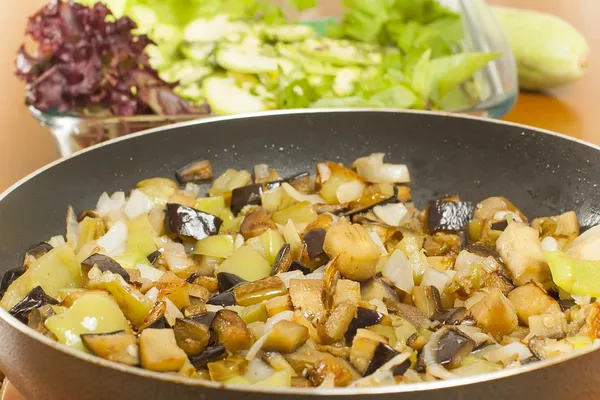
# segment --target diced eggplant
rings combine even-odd
[[[223,307],[236,305],[236,300],[234,292],[228,291],[230,292],[224,292],[213,295],[207,302],[206,304],[223,306]]]
[[[323,282],[323,293],[322,291],[323,302],[327,310],[332,310],[334,303],[334,296],[337,288],[337,284],[341,277],[341,275],[336,266],[337,264],[337,258],[330,261],[325,268]]]
[[[345,278],[360,281],[365,281],[375,275],[377,263],[381,255],[381,250],[373,241],[363,226],[356,224],[351,224],[341,220],[331,225],[326,234],[323,248],[330,259],[338,257],[337,267],[340,272]]]
[[[248,361],[243,357],[239,355],[233,355],[225,359],[208,363],[207,366],[209,371],[210,377],[212,381],[223,382],[233,377],[245,374],[248,367]]]
[[[475,346],[475,342],[470,338],[456,330],[450,330],[447,334],[442,337],[436,346],[438,350],[437,352],[438,362],[443,365],[447,365],[450,369],[459,367],[464,359],[472,352]]]
[[[187,360],[187,355],[182,349],[178,347],[173,330],[169,329],[146,329],[140,334],[139,347],[141,366],[145,369],[162,372],[167,372],[171,371],[175,372],[180,370]]]
[[[360,329],[375,325],[381,322],[384,315],[376,311],[361,307],[357,307],[356,317],[352,321],[349,326],[345,334],[345,338],[347,343],[352,343],[354,337],[359,329]]]
[[[374,184],[368,186],[359,199],[350,203],[350,210],[341,214],[343,216],[351,217],[363,213],[370,211],[377,206],[381,206],[398,202],[398,189],[396,186],[389,184]]]
[[[57,300],[47,295],[41,286],[36,286],[19,302],[9,310],[9,313],[23,323],[27,324],[29,315],[32,310],[48,304],[53,305],[59,304]]]
[[[433,321],[437,321],[445,325],[458,325],[462,323],[465,319],[469,318],[470,314],[468,310],[464,307],[458,307],[450,309],[438,311],[429,318]]]
[[[269,230],[276,230],[277,227],[270,217],[261,206],[245,216],[242,223],[240,227],[240,232],[245,239],[248,239],[259,236]]]
[[[163,315],[158,319],[152,322],[146,329],[168,329],[171,327],[170,326],[165,316]],[[142,328],[139,329],[142,330]]]
[[[278,296],[268,300],[264,304],[260,303],[266,310],[266,314],[269,318],[281,312],[286,311],[293,311],[293,305],[290,297],[287,293],[286,295]]]
[[[470,244],[464,248],[466,250],[473,254],[486,258],[492,256],[498,263],[502,263],[502,258],[498,252],[494,249],[483,245],[478,243]]]
[[[511,291],[508,295],[508,300],[514,305],[518,318],[522,325],[529,326],[529,317],[536,315],[545,314],[560,313],[561,309],[558,303],[555,299],[548,295],[544,289],[534,282],[530,282]]]
[[[208,326],[206,327],[211,327],[214,320],[216,316],[216,312],[205,312],[207,313],[200,314],[195,316],[190,319],[192,319],[196,322]]]
[[[303,239],[306,244],[307,251],[309,256],[312,260],[316,260],[319,257],[325,255],[325,250],[324,252],[323,246],[325,239],[326,234],[326,230],[322,228],[316,228],[318,229],[313,229],[304,234]]]
[[[499,270],[489,274],[486,274],[481,281],[482,287],[487,288],[499,288],[506,297],[515,287],[511,279],[507,276],[505,274],[504,268],[499,269]]]
[[[470,310],[478,326],[485,332],[490,334],[499,341],[503,336],[512,332],[518,325],[518,318],[514,307],[510,301],[505,297],[499,289],[491,289],[482,299],[472,306]]]
[[[202,352],[208,346],[210,337],[210,324],[204,324],[194,319],[185,319],[177,318],[173,329],[178,346],[189,356],[193,356]]]
[[[307,172],[302,172],[285,179],[290,185],[300,192],[306,194],[311,191],[311,183],[310,174]]]
[[[127,283],[131,283],[130,276],[128,272],[116,261],[110,257],[99,253],[95,253],[97,254],[93,254],[80,263],[81,264],[85,273],[89,272],[96,265],[102,272],[107,271],[120,275]]]
[[[166,311],[166,304],[164,301],[160,301],[154,305],[154,306],[150,311],[145,317],[142,324],[137,330],[140,331],[150,328],[157,329],[164,329],[169,327],[167,320],[164,316]]]
[[[0,298],[2,298],[10,285],[27,271],[27,270],[24,266],[6,271],[3,276],[2,280],[0,283]]]
[[[195,209],[190,207],[179,204],[168,203],[166,206],[166,227],[168,232],[187,238],[192,238],[196,240],[200,240],[210,236],[218,234],[220,228],[223,222],[221,218]]]
[[[190,362],[198,369],[206,367],[209,362],[215,361],[222,358],[227,354],[227,350],[223,344],[215,344],[208,347],[201,353],[197,355],[189,357]]]
[[[324,327],[327,337],[334,341],[338,341],[342,339],[350,326],[352,322],[357,315],[357,306],[349,302],[343,302],[336,305],[331,314],[326,322]]]
[[[380,343],[387,344],[387,338],[374,332],[365,329],[361,329],[357,331],[356,337],[353,340],[349,359],[351,364],[353,365],[360,374],[365,374],[370,363],[374,357],[374,355]]]
[[[409,358],[400,364],[394,367],[392,371],[393,376],[397,377],[399,376],[403,376],[410,367],[411,365],[411,361]]]
[[[361,283],[360,295],[363,301],[369,301],[375,299],[381,300],[386,299],[394,300],[395,301],[399,301],[398,296],[395,291],[380,278],[376,276],[368,280]]]
[[[534,335],[528,342],[528,347],[535,357],[539,360],[544,360],[548,358],[548,355],[545,348],[546,343],[545,338],[539,337]]]
[[[219,292],[226,292],[242,284],[248,282],[240,277],[234,274],[226,272],[220,272],[217,274],[218,288]]]
[[[309,337],[308,329],[304,326],[287,320],[283,320],[275,324],[269,333],[263,347],[264,350],[271,351],[276,351],[286,353],[292,353],[306,342]]]
[[[206,160],[197,160],[182,167],[178,169],[175,173],[176,177],[180,184],[183,184],[191,182],[194,183],[199,183],[207,181],[212,179],[212,167],[210,161]]]
[[[353,304],[358,304],[361,299],[360,284],[361,283],[346,279],[342,279],[337,282],[336,289],[334,296],[334,306],[345,301],[347,301]]]
[[[291,248],[290,244],[286,243],[281,248],[276,256],[271,275],[275,275],[279,273],[288,272],[292,263]]]
[[[159,250],[157,250],[151,253],[147,256],[147,260],[153,265],[157,262],[162,255],[162,252]]]
[[[504,231],[507,228],[508,224],[508,220],[505,219],[500,221],[492,223],[490,227],[491,227],[492,230],[500,231]]]
[[[300,271],[305,275],[309,274],[313,271],[311,269],[303,265],[298,261],[293,261],[290,266],[288,270],[289,271],[296,271],[296,270]]]
[[[286,294],[287,290],[282,280],[276,276],[271,276],[260,280],[249,282],[237,287],[233,291],[237,304],[243,306],[247,306],[259,303],[272,298]]]
[[[95,355],[108,360],[113,361],[132,366],[139,365],[139,354],[138,350],[137,339],[135,335],[124,331],[95,334],[81,334],[82,343]]]
[[[240,187],[232,190],[231,195],[231,210],[236,216],[246,205],[256,205],[260,206],[262,203],[261,197],[263,189],[261,184],[252,184],[246,186]]]
[[[315,204],[314,207],[315,211],[320,215],[325,213],[329,213],[334,214],[336,215],[345,213],[349,211],[349,205],[347,204]]]
[[[526,221],[524,214],[512,203],[504,197],[490,197],[477,204],[475,208],[474,214],[474,218],[480,219],[484,220],[491,219],[495,216],[498,211],[509,211],[514,213],[520,217],[522,221]]]
[[[413,302],[417,308],[423,312],[428,318],[437,312],[441,311],[442,309],[440,294],[438,290],[435,286],[417,286],[413,288]]]
[[[289,292],[290,296],[295,309],[299,309],[304,313],[319,320],[323,318],[325,314],[325,307],[323,303],[322,293],[323,289],[323,281],[316,279],[293,279],[290,281]]]
[[[429,201],[426,212],[427,226],[430,233],[441,232],[458,232],[464,230],[468,225],[473,216],[474,208],[472,202],[467,202],[444,199]]]
[[[212,328],[217,336],[218,343],[222,343],[230,352],[234,352],[247,349],[252,345],[252,336],[246,325],[241,318],[236,312],[228,310],[221,310],[217,312],[212,324]]]
[[[32,248],[27,251],[25,255],[30,256],[36,259],[39,258],[49,252],[49,251],[53,249],[53,246],[45,242],[41,242]]]
[[[370,375],[386,363],[399,354],[398,352],[388,345],[383,343],[378,343],[374,353],[363,375],[366,376]]]
[[[565,315],[561,312],[558,313],[533,315],[529,317],[528,322],[530,334],[533,335],[550,339],[561,339],[566,336],[568,327]]]
[[[308,371],[308,378],[314,386],[318,386],[322,384],[328,376],[333,376],[334,380],[334,385],[337,387],[343,387],[347,386],[356,380],[360,378],[360,376],[352,366],[347,361],[342,358],[334,356],[325,352],[322,359],[316,363]]]
[[[431,325],[430,321],[423,312],[414,306],[402,303],[387,299],[384,299],[384,303],[388,309],[389,312],[399,316],[411,323],[414,327],[419,328],[427,328]]]

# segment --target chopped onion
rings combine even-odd
[[[317,387],[322,388],[335,388],[335,374],[333,373],[327,373],[325,377],[322,381],[322,383]]]
[[[244,243],[244,237],[240,234],[238,234],[235,239],[234,244],[235,249],[242,247]]]
[[[270,169],[268,165],[266,164],[258,164],[254,166],[254,172],[255,182],[259,183],[264,182],[266,182],[268,178],[270,173]]]
[[[485,343],[494,343],[493,339],[488,335],[482,332],[480,328],[479,328],[462,324],[455,327],[470,338],[476,343],[476,347],[478,347]]]
[[[499,266],[498,262],[492,256],[484,257],[472,253],[466,250],[462,250],[456,258],[454,270],[455,269],[459,279],[469,279],[473,272],[472,264],[478,264],[488,273],[495,272]]]
[[[187,269],[193,266],[194,264],[192,260],[188,256],[183,245],[180,243],[172,242],[168,242],[163,245],[163,255],[168,266],[170,270],[176,273]]]
[[[406,215],[408,211],[405,205],[401,203],[393,203],[395,204],[379,205],[374,207],[373,211],[378,218],[386,224],[390,226],[398,227],[403,219]]]
[[[287,194],[295,200],[299,202],[303,202],[306,201],[312,204],[325,204],[325,200],[318,195],[308,195],[301,193],[285,181],[282,185],[282,187]]]
[[[154,303],[156,303],[159,294],[159,290],[155,287],[150,288],[145,294],[146,297]]]
[[[66,235],[67,241],[72,248],[77,248],[77,245],[79,233],[79,224],[76,216],[72,207],[70,205],[67,210],[66,225]]]
[[[336,196],[339,203],[348,203],[359,199],[361,196],[365,188],[364,184],[358,180],[354,180],[350,182],[343,183],[339,185],[336,191]]]
[[[129,219],[133,219],[143,214],[146,214],[151,211],[154,206],[153,201],[140,190],[133,190],[129,199],[125,205],[124,211]]]
[[[501,221],[509,217],[514,221],[519,222],[523,222],[522,218],[517,214],[513,212],[509,211],[499,211],[494,214],[494,215],[493,219],[496,220]]]
[[[125,204],[125,196],[124,192],[115,192],[110,198],[106,192],[104,192],[100,197],[97,204],[96,208],[96,212],[101,216],[106,216],[112,212],[120,211]]]
[[[533,355],[527,346],[519,342],[514,342],[507,345],[501,347],[495,350],[489,352],[484,355],[485,359],[491,362],[502,362],[505,366],[515,361],[521,361],[527,359]]]
[[[370,375],[353,382],[349,387],[357,387],[380,386],[388,384],[396,384],[392,373],[392,369],[406,361],[410,357],[411,353],[405,352],[397,355],[377,369],[377,370]]]
[[[443,336],[448,333],[448,329],[444,327],[445,328],[441,328],[432,335],[423,348],[424,361],[428,372],[433,376],[440,379],[450,379],[457,378],[458,376],[450,372],[440,364],[438,362],[439,343]]]
[[[588,295],[580,295],[582,296],[575,295],[571,295],[571,296],[577,305],[583,306],[588,305],[591,303],[591,295],[587,294]]]
[[[410,175],[407,166],[403,164],[384,164],[383,162],[385,155],[384,153],[374,153],[369,156],[360,158],[353,163],[353,167],[357,170],[358,175],[366,181],[374,183],[406,183],[410,182]]]
[[[58,236],[53,236],[47,243],[53,247],[57,247],[65,244],[66,242],[63,236],[61,235],[56,235]]]
[[[382,255],[388,255],[388,253],[381,239],[378,234],[374,231],[368,231],[369,235],[376,245],[380,248]]]
[[[468,309],[470,309],[487,295],[487,292],[484,290],[480,290],[473,293],[472,293],[470,297],[464,301],[464,307]]]
[[[390,280],[398,288],[407,293],[411,293],[414,286],[413,269],[412,264],[406,256],[401,250],[397,249],[392,254],[384,266],[382,272],[383,276]]]
[[[157,281],[161,278],[164,273],[164,272],[156,268],[141,263],[136,265],[134,269],[138,270],[141,278],[146,279],[152,282],[156,282]]]
[[[331,176],[331,171],[329,167],[324,163],[318,163],[317,166],[318,175],[320,176],[321,182],[321,183],[325,183]]]
[[[267,379],[275,373],[275,370],[259,358],[255,358],[250,360],[247,367],[247,370],[243,377],[248,380],[252,383],[255,383]]]
[[[450,281],[451,280],[449,276],[443,272],[439,271],[434,268],[427,268],[422,278],[421,286],[433,286],[437,288],[440,293],[444,293],[443,292]]]
[[[205,304],[206,310],[209,312],[217,312],[223,309],[224,309],[224,307],[219,305],[207,304]]]
[[[251,347],[248,351],[246,356],[246,360],[250,361],[255,358],[257,354],[262,348],[268,336],[274,325],[283,320],[291,321],[293,317],[293,311],[283,311],[279,313],[268,319],[265,325],[263,334]]]
[[[295,271],[290,271],[277,274],[277,275],[283,282],[286,288],[289,288],[291,279],[304,279],[304,275],[301,271],[297,270],[293,270]]]
[[[174,303],[168,298],[163,296],[162,301],[164,301],[166,305],[165,313],[164,315],[166,319],[170,326],[174,325],[177,318],[182,318],[183,320],[184,316]]]
[[[541,242],[542,249],[545,251],[558,251],[559,249],[558,243],[556,239],[550,236],[546,236]]]
[[[373,299],[368,302],[368,303],[376,307],[376,311],[382,314],[388,315],[389,313],[387,308],[382,300],[378,299]]]
[[[187,182],[184,188],[185,193],[186,192],[188,192],[193,195],[197,197],[200,196],[201,190],[201,186],[197,184],[192,182]]]
[[[122,222],[116,222],[110,229],[107,233],[97,240],[97,244],[101,247],[104,248],[107,255],[112,257],[117,256],[121,254],[125,251],[128,234],[128,230],[126,224]]]
[[[324,273],[316,273],[315,272],[305,275],[303,279],[310,279],[323,280],[324,278]]]

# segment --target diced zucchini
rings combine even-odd
[[[164,208],[169,198],[175,193],[178,188],[178,186],[173,180],[165,178],[151,178],[138,182],[137,187],[139,189],[154,202],[154,204],[162,208]]]
[[[212,196],[210,197],[202,197],[197,199],[195,204],[193,208],[210,214],[218,216],[226,209],[224,197],[220,196]]]
[[[276,372],[270,377],[264,380],[254,383],[253,386],[266,387],[291,387],[291,374],[289,370],[284,370]]]
[[[145,257],[153,252],[157,249],[154,238],[154,232],[148,216],[145,214],[137,217],[127,222],[128,235],[127,240],[127,252],[136,252]]]
[[[233,254],[217,267],[217,272],[228,272],[239,276],[248,281],[255,281],[269,276],[271,271],[271,264],[255,250],[247,246],[242,246],[233,252]]]
[[[144,369],[161,372],[178,371],[183,367],[187,359],[187,355],[182,349],[178,347],[173,330],[169,329],[144,329],[140,335],[139,347],[141,364]]]
[[[290,219],[295,223],[311,223],[317,218],[317,214],[312,205],[308,202],[300,202],[284,209],[279,211],[275,212],[272,216],[273,221],[281,225],[285,225]]]
[[[203,81],[203,91],[207,101],[211,108],[212,112],[219,114],[226,114],[251,113],[265,111],[267,107],[260,98],[237,86],[233,79],[213,76]]]
[[[84,351],[86,351],[81,339],[80,335],[86,333],[106,333],[120,331],[130,331],[129,324],[122,311],[112,298],[107,294],[90,293],[77,299],[69,309],[60,314],[49,317],[45,322],[45,326],[57,337],[60,342],[70,347]]]
[[[225,258],[230,257],[234,250],[234,242],[231,235],[217,235],[213,236],[209,236],[197,242],[193,253],[196,254],[210,256],[210,257]]]
[[[81,338],[86,348],[90,350],[93,354],[108,360],[117,362],[128,365],[134,366],[139,364],[139,359],[137,339],[134,334],[121,331],[108,333],[81,334]]]
[[[248,324],[259,321],[262,322],[266,322],[269,316],[267,313],[266,307],[264,303],[260,303],[244,307],[240,316],[245,323]]]

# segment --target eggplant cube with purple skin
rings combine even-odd
[[[222,219],[211,214],[206,213],[184,205],[169,203],[167,206],[167,216],[166,221],[167,227],[167,231],[186,238],[192,238],[196,240],[200,240],[210,236],[218,234],[220,227],[223,223]]]

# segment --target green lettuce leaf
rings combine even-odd
[[[303,11],[317,6],[317,0],[289,0],[290,4],[296,8],[300,11]]]

